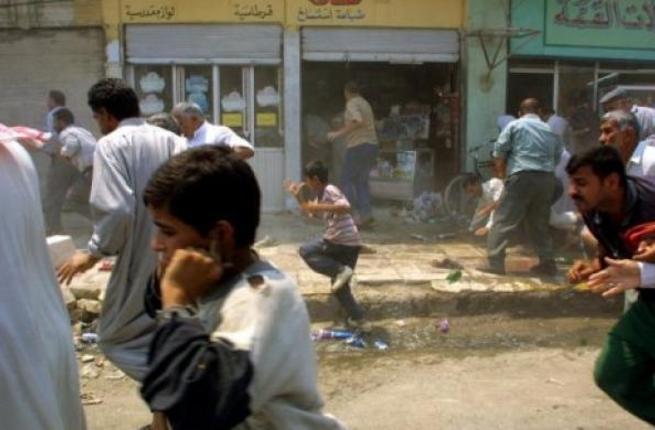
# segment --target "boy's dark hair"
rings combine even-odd
[[[329,179],[329,170],[321,161],[317,160],[308,163],[305,167],[303,171],[304,176],[311,178],[314,177],[318,178],[322,183],[328,183]]]
[[[261,195],[259,186],[253,171],[249,164],[232,154],[227,149],[217,146],[208,145],[187,150],[173,157],[156,170],[146,186],[143,199],[146,206],[157,208],[166,208],[171,215],[192,227],[202,235],[207,235],[219,220],[230,222],[235,231],[235,241],[237,247],[251,246],[255,242],[256,231],[260,221],[260,211]]]
[[[66,104],[66,99],[65,95],[62,91],[58,90],[50,90],[48,94],[48,97],[58,106],[65,106]]]
[[[140,116],[138,97],[133,89],[126,84],[123,80],[115,78],[106,78],[99,81],[91,87],[88,93],[88,103],[93,112],[98,112],[102,107],[119,121],[128,118]]]
[[[566,166],[566,170],[569,175],[572,175],[581,168],[587,166],[591,168],[594,174],[602,180],[614,173],[618,175],[620,180],[621,185],[625,186],[627,182],[627,178],[624,164],[620,154],[613,146],[605,145],[590,149],[580,154],[573,155]]]
[[[474,174],[468,174],[464,179],[463,184],[463,188],[465,189],[474,185],[481,184],[481,179],[478,175]]]
[[[69,109],[65,108],[61,108],[55,112],[53,116],[55,120],[64,122],[66,125],[70,125],[74,123],[75,119],[73,113]]]

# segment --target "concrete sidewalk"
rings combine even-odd
[[[363,240],[372,251],[362,253],[356,269],[357,285],[354,293],[367,310],[370,319],[377,319],[455,313],[511,312],[547,315],[614,313],[620,307],[619,300],[606,301],[587,293],[574,291],[563,279],[568,265],[561,265],[559,277],[545,279],[536,278],[529,275],[529,267],[537,263],[537,259],[520,248],[510,248],[507,261],[508,276],[497,276],[478,271],[487,261],[483,242],[475,242],[465,234],[444,241],[435,238],[449,227],[424,224],[405,224],[396,218],[388,216],[378,220],[373,230],[363,232]],[[314,321],[337,320],[343,316],[335,300],[331,298],[329,279],[310,270],[298,255],[298,247],[304,242],[322,234],[323,225],[292,214],[264,215],[259,232],[260,254],[294,278],[307,302],[310,313]],[[97,286],[106,284],[109,274],[96,268],[73,282],[77,285]],[[453,283],[447,279],[454,269],[434,267],[434,261],[448,259],[462,265],[461,278]],[[83,243],[83,238],[78,236],[76,242]]]

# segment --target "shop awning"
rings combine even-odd
[[[228,64],[277,64],[281,62],[282,37],[282,28],[276,25],[245,25],[164,24],[160,25],[126,25],[126,44],[127,62],[134,64],[146,63],[150,64],[159,63],[165,64],[177,62],[187,64],[205,63]]]
[[[302,32],[302,41],[303,59],[311,61],[334,61],[338,62],[347,61],[406,63],[443,62],[450,63],[458,62],[459,57],[459,39],[457,31],[448,30],[400,29],[304,28]]]

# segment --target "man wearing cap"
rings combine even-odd
[[[643,106],[639,106],[633,103],[626,90],[621,88],[617,88],[611,91],[601,98],[600,102],[605,112],[616,110],[622,110],[626,112],[631,113],[636,117],[639,125],[639,140],[642,141],[655,133],[655,109]]]

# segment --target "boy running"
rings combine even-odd
[[[327,221],[326,229],[322,238],[303,244],[298,251],[300,255],[310,268],[316,272],[331,277],[331,290],[348,315],[346,321],[348,326],[363,331],[370,331],[370,326],[364,317],[364,312],[352,294],[351,285],[361,246],[361,239],[356,225],[351,213],[351,208],[350,204],[342,192],[335,186],[328,183],[328,169],[321,161],[312,161],[304,169],[304,183],[285,182],[285,187],[298,201],[303,212],[309,216],[321,216]],[[303,201],[300,194],[302,189],[306,184],[318,198],[312,201]]]

